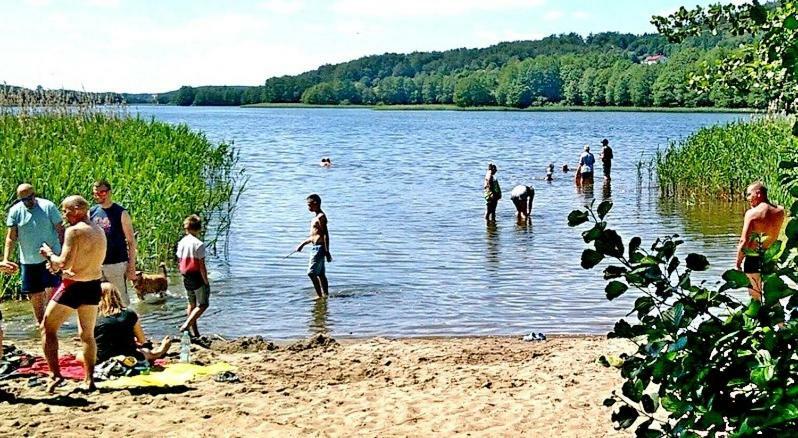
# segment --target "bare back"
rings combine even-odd
[[[69,278],[76,281],[90,281],[102,278],[102,264],[105,257],[107,243],[105,234],[102,228],[92,222],[82,221],[69,227],[66,231],[63,256],[67,264],[63,268],[75,274]]]
[[[768,248],[778,239],[785,216],[785,212],[783,207],[764,202],[754,207],[750,208],[746,213],[742,236],[741,236],[743,247],[747,248],[756,249],[758,242],[750,240],[756,233],[765,235],[762,241],[763,248]]]

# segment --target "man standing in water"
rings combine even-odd
[[[18,245],[19,259],[21,266],[21,291],[29,297],[37,324],[42,322],[46,305],[52,290],[60,284],[60,278],[47,270],[45,259],[38,253],[42,243],[48,244],[56,254],[60,253],[64,232],[61,216],[56,205],[48,200],[36,197],[34,189],[30,184],[21,184],[17,189],[18,202],[9,209],[6,222],[8,227],[2,262],[0,262],[0,270],[10,274],[15,274],[19,267],[8,259],[13,255],[13,247]]]
[[[779,236],[785,216],[784,208],[770,203],[767,194],[767,188],[760,182],[755,182],[746,189],[746,198],[752,206],[745,214],[743,227],[738,247],[736,262],[736,268],[743,270],[749,278],[750,284],[749,292],[753,300],[762,301],[762,290],[761,271],[764,261],[762,257],[765,250],[771,246]],[[759,255],[745,255],[744,249],[757,251]],[[761,236],[758,240],[757,236]]]
[[[584,145],[584,152],[580,155],[579,164],[575,177],[577,185],[592,185],[594,180],[594,169],[595,159],[588,145]]]
[[[315,194],[311,194],[306,198],[308,210],[315,215],[311,222],[309,237],[298,245],[295,251],[300,253],[306,244],[312,244],[307,274],[313,283],[318,298],[323,298],[329,295],[328,284],[325,269],[325,260],[330,263],[332,259],[329,247],[329,237],[327,217],[321,208],[321,199],[319,195]]]
[[[55,254],[50,246],[45,243],[41,245],[40,254],[50,263],[50,267],[53,271],[62,270],[64,279],[60,287],[55,293],[46,308],[43,322],[42,339],[45,357],[52,375],[48,390],[52,393],[62,380],[58,359],[58,330],[74,311],[77,311],[79,335],[83,348],[85,379],[85,390],[95,390],[93,375],[96,358],[96,346],[94,331],[101,294],[102,263],[106,252],[106,237],[103,229],[89,219],[89,203],[78,194],[65,198],[61,205],[63,216],[70,226],[66,230],[61,256]]]
[[[103,278],[112,283],[118,290],[124,306],[130,306],[130,300],[127,289],[127,280],[135,278],[136,268],[137,245],[133,230],[131,217],[125,208],[113,202],[111,184],[105,180],[97,180],[93,186],[93,198],[98,203],[91,208],[91,220],[102,228],[106,234],[107,242],[107,251],[103,265]]]
[[[603,173],[606,180],[611,180],[611,173],[612,159],[614,158],[612,149],[609,145],[608,139],[602,139],[602,149],[600,155],[601,160],[603,164]]]

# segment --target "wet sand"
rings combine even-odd
[[[76,381],[58,389],[56,395],[48,395],[41,386],[29,388],[25,378],[0,382],[6,395],[0,397],[0,436],[280,436],[549,436],[592,437],[629,436],[613,430],[609,410],[601,402],[621,383],[617,370],[602,367],[596,360],[602,354],[620,354],[628,345],[601,337],[555,337],[543,342],[527,342],[511,337],[346,340],[339,342],[323,337],[312,340],[275,346],[263,341],[214,341],[210,349],[194,347],[193,359],[200,363],[227,362],[238,367],[236,372],[242,383],[221,383],[208,379],[177,388],[134,391],[124,390],[104,390],[88,395],[68,393],[77,386]],[[32,353],[40,354],[38,343],[25,341],[16,345]],[[77,352],[77,343],[73,340],[63,343],[62,352]],[[170,358],[177,361],[175,345]]]

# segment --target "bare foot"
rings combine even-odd
[[[97,391],[97,388],[93,380],[91,381],[85,381],[79,386],[73,390],[73,392],[82,393],[82,394],[86,394]]]
[[[51,394],[54,393],[56,388],[64,381],[63,377],[59,376],[54,376],[52,377],[51,377],[49,382],[46,388],[47,392]]]

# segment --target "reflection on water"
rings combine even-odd
[[[611,200],[612,194],[611,180],[609,179],[605,179],[602,184],[602,201],[609,200]]]
[[[685,252],[698,251],[710,257],[714,276],[732,265],[741,216],[738,208],[720,204],[688,206],[660,200],[656,188],[638,182],[635,164],[667,144],[703,126],[742,117],[726,114],[624,113],[525,113],[213,108],[140,107],[141,117],[184,123],[204,132],[212,141],[234,140],[250,178],[247,192],[240,200],[226,243],[230,254],[211,254],[207,260],[213,288],[209,311],[199,321],[200,331],[228,336],[261,335],[276,339],[294,339],[325,330],[334,336],[395,336],[513,334],[531,332],[605,333],[631,305],[632,294],[607,302],[600,270],[584,271],[578,264],[584,245],[580,232],[567,226],[566,217],[571,210],[590,204],[595,198],[612,199],[614,207],[607,220],[626,240],[637,234],[650,244],[657,236],[678,233],[686,239]],[[320,193],[329,222],[333,262],[326,265],[331,297],[319,303],[306,274],[307,254],[284,257],[307,235],[309,218],[304,198],[311,193]],[[575,190],[572,172],[547,182],[533,178],[550,163],[568,163],[573,169],[585,143],[597,143],[609,137],[615,152],[612,186],[597,178],[595,184]],[[517,224],[515,208],[508,197],[499,202],[496,224],[485,225],[482,186],[485,162],[498,163],[498,180],[505,189],[534,180],[536,193],[530,223]],[[170,298],[164,306],[135,306],[149,336],[172,334],[186,316],[181,280],[172,278]],[[9,318],[9,334],[29,337],[32,319],[28,311]],[[335,164],[331,169],[318,166],[320,157],[330,157]]]

